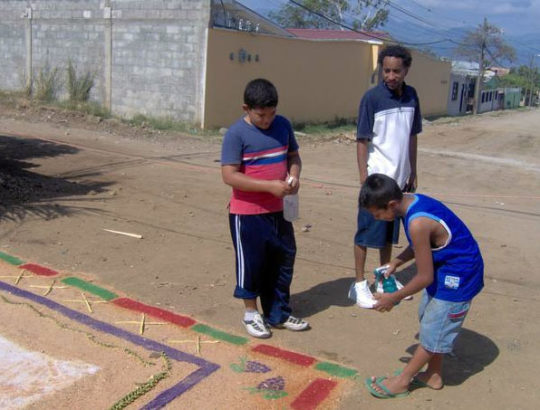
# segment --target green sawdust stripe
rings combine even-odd
[[[13,265],[18,266],[24,263],[25,262],[13,256],[0,252],[0,259],[1,259],[8,263]]]
[[[248,343],[248,339],[243,337],[233,335],[210,327],[202,324],[197,324],[189,328],[195,331],[200,333],[205,334],[219,340],[225,341],[237,345],[243,345]]]
[[[150,377],[150,380],[141,385],[131,392],[126,395],[114,404],[109,410],[120,410],[125,408],[136,400],[140,397],[144,395],[154,388],[159,382],[165,378],[169,377],[172,367],[170,360],[162,351],[161,356],[164,362],[163,370],[159,373],[155,374]]]
[[[109,301],[118,297],[118,295],[105,289],[85,281],[76,277],[69,277],[61,280],[62,282],[68,285],[73,286],[100,297],[105,300]]]
[[[352,378],[357,375],[358,371],[354,369],[348,368],[335,364],[327,362],[321,362],[316,364],[315,369],[325,372],[333,376],[341,378]]]

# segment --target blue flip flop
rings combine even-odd
[[[381,383],[388,378],[386,376],[382,376],[378,377],[374,380],[370,377],[365,380],[365,384],[370,393],[375,397],[383,399],[399,398],[408,396],[410,392],[408,390],[404,392],[400,393],[391,393],[386,386]],[[375,384],[382,392],[377,390],[373,388],[372,384]]]

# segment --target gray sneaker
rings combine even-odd
[[[274,327],[279,328],[284,328],[293,331],[301,331],[309,329],[310,326],[308,322],[300,318],[297,318],[291,315],[286,321],[280,324],[274,326]]]
[[[267,326],[260,313],[256,312],[252,320],[242,320],[247,332],[252,336],[258,338],[268,338],[271,336],[271,332]]]

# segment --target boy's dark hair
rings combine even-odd
[[[366,208],[386,209],[390,200],[400,200],[403,198],[403,194],[397,183],[391,178],[383,174],[372,174],[367,178],[362,186],[359,196],[359,206],[368,209]]]
[[[276,107],[278,103],[278,95],[275,86],[270,81],[260,78],[251,81],[247,84],[244,93],[244,102],[250,109],[257,108]]]
[[[412,63],[412,57],[410,51],[406,48],[402,46],[398,45],[390,45],[381,50],[378,57],[378,63],[381,67],[385,57],[392,57],[401,58],[403,63],[404,67],[409,68]]]

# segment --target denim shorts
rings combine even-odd
[[[431,296],[424,289],[418,312],[420,323],[420,330],[419,335],[420,343],[424,349],[432,353],[450,353],[453,348],[453,344],[456,337],[460,332],[464,321],[470,308],[471,301],[459,302],[453,302],[437,299]]]
[[[384,248],[389,243],[394,244],[398,243],[399,235],[399,218],[392,222],[377,220],[372,216],[370,212],[359,206],[357,221],[357,231],[354,238],[354,242],[356,245],[374,248]]]

